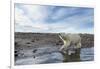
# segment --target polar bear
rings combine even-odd
[[[67,33],[69,34],[63,33],[59,33],[59,36],[60,38],[63,42],[63,44],[61,48],[60,49],[61,52],[66,53],[69,55],[71,55],[73,52],[74,54],[76,49],[80,49],[81,47],[81,38],[79,34],[73,34]]]

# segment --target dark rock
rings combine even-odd
[[[32,44],[29,42],[25,43],[28,44]]]
[[[35,42],[35,40],[30,41],[33,42]]]
[[[32,53],[36,53],[37,49],[36,49],[32,51],[34,52]]]

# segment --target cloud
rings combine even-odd
[[[94,22],[93,17],[94,19],[94,13],[93,8],[87,8],[71,7],[55,6],[47,6],[41,5],[43,6],[37,5],[31,5],[19,4],[15,4],[15,32],[38,32],[49,33],[47,32],[52,33],[61,32],[82,33],[93,33]]]

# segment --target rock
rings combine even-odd
[[[32,51],[34,52],[32,53],[36,53],[37,49],[36,49]]]

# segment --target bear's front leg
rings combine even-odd
[[[63,51],[65,46],[63,44],[62,46],[59,50],[59,51]]]
[[[62,45],[62,48],[61,46],[60,51],[63,51],[61,52],[67,53],[67,49],[69,45],[70,47],[70,41],[64,41],[64,45]]]

